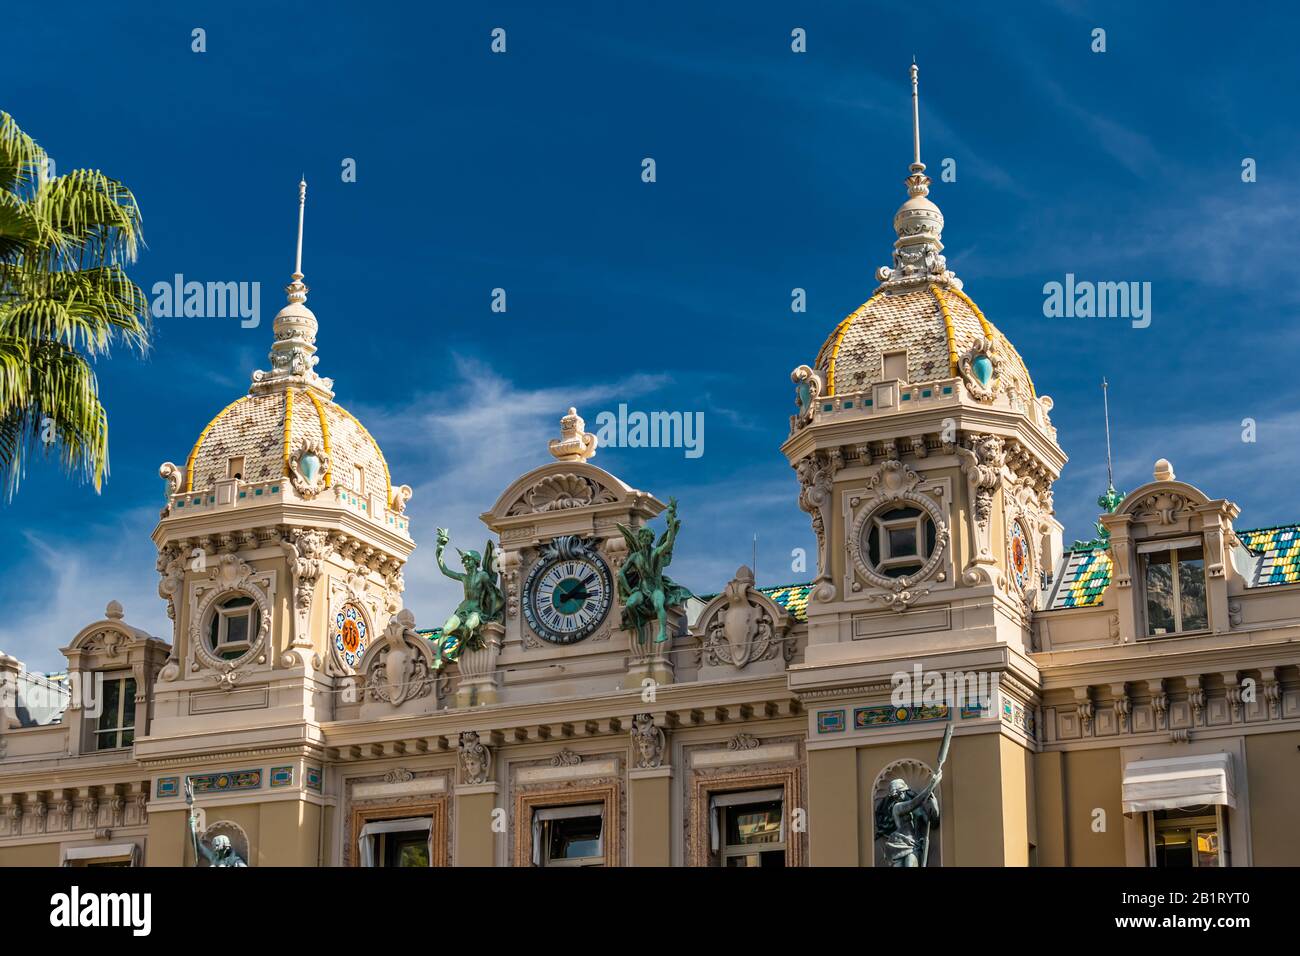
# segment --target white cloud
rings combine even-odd
[[[66,668],[66,659],[58,652],[85,626],[103,618],[109,600],[117,600],[124,606],[126,622],[170,641],[172,627],[157,593],[157,579],[154,573],[155,550],[149,535],[158,513],[154,508],[136,508],[121,514],[109,523],[81,528],[75,536],[57,536],[42,532],[25,532],[31,559],[10,566],[0,587],[0,596],[8,610],[0,623],[0,649],[18,658],[32,671],[57,671]]]

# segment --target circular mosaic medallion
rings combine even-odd
[[[355,604],[347,603],[336,614],[334,622],[334,645],[342,660],[350,667],[356,667],[368,646],[368,627],[362,611]]]
[[[1029,583],[1031,571],[1028,540],[1022,525],[1019,521],[1014,521],[1011,526],[1010,543],[1010,562],[1012,575],[1018,590],[1025,591]]]

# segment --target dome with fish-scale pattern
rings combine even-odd
[[[906,382],[920,384],[961,377],[961,361],[980,341],[986,342],[990,363],[988,386],[994,390],[1005,390],[1014,404],[1035,397],[1034,386],[1023,360],[1007,338],[990,323],[976,304],[950,280],[943,283],[925,281],[891,291],[883,287],[835,328],[818,352],[815,368],[823,373],[827,396],[869,391],[873,385],[886,380],[885,357],[894,354],[901,365],[905,360]],[[897,369],[891,367],[889,378],[897,377]]]

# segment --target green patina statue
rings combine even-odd
[[[680,605],[694,595],[687,589],[675,583],[663,572],[672,560],[672,550],[681,525],[677,515],[677,499],[671,499],[666,514],[667,528],[656,544],[654,530],[644,526],[634,530],[622,524],[617,524],[628,545],[629,553],[618,574],[618,595],[623,605],[622,627],[636,630],[638,643],[645,643],[645,626],[656,619],[659,624],[655,643],[667,641],[668,608]]]
[[[216,835],[209,846],[202,841],[198,831],[198,815],[194,808],[194,801],[192,781],[187,777],[185,781],[185,796],[188,809],[188,823],[195,859],[195,867],[201,859],[206,859],[210,867],[248,867],[246,863],[234,848],[228,836],[223,834]]]
[[[875,807],[875,836],[882,844],[883,853],[891,867],[928,867],[932,828],[939,824],[939,805],[936,790],[941,780],[952,737],[952,723],[945,730],[935,771],[931,775],[930,781],[919,792],[913,791],[902,778],[890,780],[888,791]]]
[[[460,573],[449,569],[442,558],[449,539],[448,530],[440,528],[437,532],[436,561],[443,574],[462,583],[465,597],[443,626],[437,642],[436,668],[440,668],[447,662],[456,660],[463,649],[476,650],[482,648],[482,631],[485,624],[502,620],[504,597],[498,582],[495,545],[489,539],[482,555],[475,551],[459,551],[464,572]]]

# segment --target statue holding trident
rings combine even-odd
[[[185,796],[188,809],[188,824],[195,857],[195,866],[198,866],[200,859],[206,859],[210,867],[247,867],[246,863],[234,849],[228,836],[220,833],[214,837],[210,847],[204,844],[198,833],[198,814],[194,807],[193,785],[190,777],[185,778]]]
[[[943,766],[949,751],[953,726],[950,722],[945,730],[939,753],[937,765],[929,783],[918,793],[909,788],[906,781],[900,778],[891,780],[888,794],[879,801],[875,815],[876,840],[884,840],[884,852],[892,867],[927,867],[931,829],[939,823],[939,808],[936,790],[942,778]]]
[[[644,526],[634,530],[622,524],[617,525],[628,545],[629,553],[619,571],[617,584],[619,598],[623,605],[622,627],[636,630],[638,643],[645,644],[645,626],[655,619],[659,623],[655,643],[667,641],[667,608],[680,605],[693,596],[689,590],[673,582],[664,572],[671,561],[674,544],[681,525],[677,515],[677,503],[674,497],[669,503],[666,513],[667,528],[656,544],[654,530]]]
[[[501,621],[505,602],[498,580],[495,546],[491,539],[487,542],[482,556],[476,551],[459,551],[464,573],[449,570],[443,559],[444,550],[449,541],[449,532],[440,527],[437,531],[436,561],[439,568],[446,577],[462,582],[465,597],[443,626],[437,649],[435,668],[440,669],[446,662],[456,660],[463,649],[478,650],[482,644],[482,630],[485,623]]]

